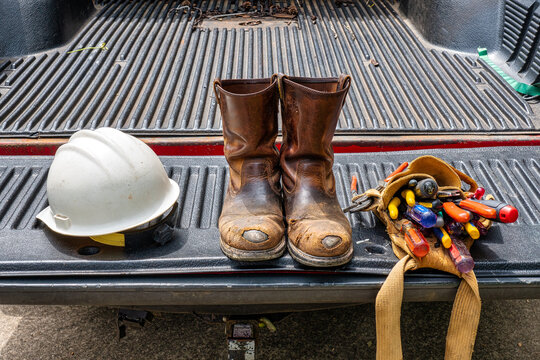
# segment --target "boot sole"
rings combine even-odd
[[[286,248],[286,244],[285,237],[283,237],[281,242],[275,247],[271,249],[254,251],[244,250],[238,249],[226,244],[224,240],[220,236],[220,245],[221,249],[226,256],[233,260],[240,261],[263,261],[278,258],[282,256]]]
[[[299,249],[289,241],[288,246],[289,252],[293,259],[300,263],[304,265],[315,267],[334,267],[343,265],[347,263],[352,259],[353,255],[353,247],[351,246],[349,250],[344,254],[339,256],[333,257],[320,257],[311,255],[306,253]]]

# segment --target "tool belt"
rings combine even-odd
[[[475,192],[478,186],[472,178],[438,158],[431,156],[422,156],[411,162],[407,169],[390,177],[387,182],[375,189],[371,189],[353,198],[353,201],[361,197],[369,199],[371,204],[362,211],[372,211],[385,225],[391,241],[394,253],[400,260],[393,268],[377,295],[376,304],[377,359],[402,359],[402,350],[400,334],[400,318],[404,284],[404,273],[409,270],[415,270],[421,268],[430,268],[454,274],[462,279],[455,298],[446,339],[446,359],[471,359],[481,310],[481,302],[476,278],[474,272],[463,273],[459,272],[443,246],[435,246],[438,240],[433,236],[424,236],[431,247],[429,252],[421,258],[414,255],[407,245],[405,237],[402,233],[398,221],[391,218],[387,210],[389,203],[401,188],[407,185],[412,178],[418,180],[429,178],[435,180],[439,186],[439,190],[459,191],[461,198],[465,199],[468,193]],[[469,237],[463,241],[469,249],[474,240]],[[492,226],[489,220],[485,227]]]

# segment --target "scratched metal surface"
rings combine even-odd
[[[258,26],[240,26],[241,19],[194,23],[199,10],[172,12],[182,1],[111,1],[106,3],[69,44],[62,48],[21,58],[0,60],[0,137],[21,137],[68,136],[77,130],[110,126],[138,135],[205,135],[221,133],[221,120],[212,91],[212,82],[215,77],[230,78],[266,77],[276,72],[305,76],[332,76],[342,73],[352,74],[353,84],[338,125],[337,134],[471,133],[504,132],[533,133],[539,130],[540,119],[520,97],[484,63],[477,58],[426,47],[387,1],[366,2],[359,0],[338,8],[333,1],[307,0],[302,5],[296,4],[299,10],[298,21],[265,19]],[[238,11],[237,2],[212,0],[192,2],[200,10]],[[107,42],[108,51],[92,50],[68,54],[68,50],[97,45]]]

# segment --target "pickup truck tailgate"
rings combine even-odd
[[[46,229],[34,216],[47,205],[45,183],[52,157],[0,157],[0,301],[53,302],[73,291],[98,292],[103,303],[146,301],[144,296],[131,298],[125,296],[136,291],[155,293],[161,286],[172,287],[184,294],[197,289],[208,296],[197,300],[199,305],[216,302],[209,289],[219,288],[242,302],[258,303],[251,290],[258,289],[266,294],[268,302],[284,302],[283,294],[272,294],[269,289],[295,289],[301,293],[304,302],[339,302],[335,294],[341,294],[343,302],[372,301],[378,288],[396,261],[383,226],[369,213],[348,215],[353,228],[354,259],[344,267],[328,270],[315,270],[295,263],[288,254],[277,260],[259,263],[237,263],[226,258],[219,249],[217,222],[221,208],[228,174],[225,160],[221,157],[161,157],[169,176],[179,183],[181,188],[174,240],[163,247],[151,246],[137,250],[117,248],[96,243],[87,238],[71,238],[60,236]],[[492,296],[503,297],[537,296],[540,283],[540,191],[540,147],[500,147],[494,148],[418,150],[382,153],[337,154],[334,168],[339,201],[345,207],[350,196],[348,184],[352,175],[359,176],[360,191],[377,186],[377,180],[392,172],[402,161],[410,161],[423,154],[432,154],[449,162],[459,169],[468,173],[498,199],[514,204],[520,210],[520,219],[514,224],[495,224],[487,236],[476,241],[471,250],[476,262],[475,272],[481,287],[493,288]],[[455,278],[433,271],[417,271],[407,280],[412,288],[426,287],[432,290],[410,295],[415,299],[442,299],[451,297],[451,291],[457,284]],[[355,300],[341,292],[344,288],[357,289]],[[174,298],[164,294],[162,300],[151,298],[159,303],[169,304]],[[76,303],[87,303],[89,296],[78,296]],[[38,291],[41,296],[27,297],[25,291]],[[70,291],[56,292],[61,288]]]

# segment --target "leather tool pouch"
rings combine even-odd
[[[371,189],[357,197],[365,195],[374,199],[371,206],[363,211],[372,211],[385,225],[391,241],[394,253],[400,260],[394,267],[377,295],[376,303],[377,359],[402,359],[402,352],[400,334],[400,320],[403,291],[403,276],[406,271],[422,268],[431,268],[450,273],[462,278],[454,303],[446,340],[446,359],[471,359],[480,314],[481,304],[476,278],[473,271],[462,275],[456,268],[444,246],[434,247],[437,240],[434,236],[426,237],[431,249],[424,258],[416,258],[409,249],[397,221],[390,218],[387,207],[391,199],[412,179],[420,180],[426,178],[433,178],[439,186],[439,190],[458,190],[464,200],[467,192],[474,192],[478,186],[473,179],[440,159],[432,156],[422,156],[411,162],[406,170],[391,177],[382,191]],[[469,249],[473,241],[469,236],[464,242]],[[491,222],[487,221],[486,227],[491,226]]]

